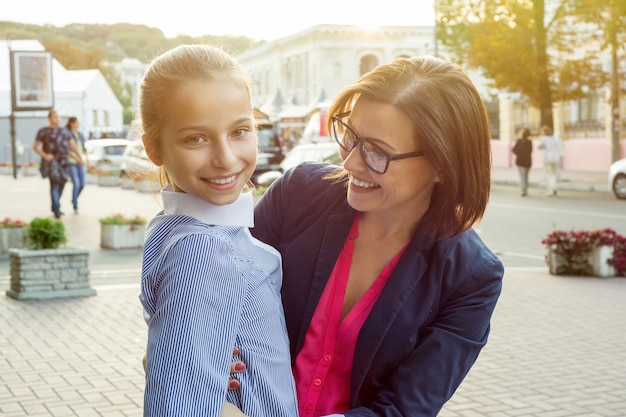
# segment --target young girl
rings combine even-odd
[[[274,249],[253,238],[248,229],[253,226],[253,199],[250,192],[241,194],[256,166],[257,142],[249,84],[243,71],[229,55],[216,48],[198,45],[178,46],[155,59],[147,70],[141,85],[140,112],[143,128],[143,141],[150,159],[161,168],[165,186],[162,191],[163,211],[148,223],[145,241],[140,300],[147,314],[148,336],[144,416],[219,416],[225,401],[233,403],[249,416],[297,416],[296,396],[290,364],[290,355],[279,291],[282,281],[280,256]],[[246,371],[240,377],[244,389],[227,392],[233,345],[245,352]]]

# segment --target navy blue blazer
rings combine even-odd
[[[345,416],[436,416],[443,405],[452,395],[474,363],[482,347],[486,344],[490,326],[490,320],[500,293],[504,271],[502,264],[472,229],[456,237],[437,241],[423,236],[419,228],[394,270],[359,334],[355,351],[351,383],[351,409]],[[345,184],[321,178],[337,167],[314,163],[303,163],[285,174],[270,187],[255,209],[255,227],[251,230],[254,236],[276,248],[282,254],[284,271],[282,295],[293,360],[301,348],[309,323],[354,219],[356,212],[347,204]]]

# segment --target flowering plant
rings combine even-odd
[[[136,172],[130,173],[130,177],[131,177],[133,181],[140,181],[144,180],[158,182],[159,180],[159,172],[151,171],[147,172]]]
[[[615,267],[618,275],[624,275],[626,272],[626,238],[616,233],[613,229],[607,228],[601,230],[588,231],[584,230],[580,231],[573,230],[569,231],[556,230],[549,234],[542,240],[542,244],[549,248],[556,257],[556,264],[555,269],[557,275],[593,275],[593,267],[589,260],[590,255],[594,248],[606,245],[615,247],[613,257],[607,262]],[[550,265],[551,260],[549,255],[546,255],[546,263]]]
[[[145,225],[147,222],[147,218],[137,215],[130,217],[124,215],[119,213],[115,213],[108,216],[98,219],[102,225],[131,225],[131,230],[134,230],[134,228],[141,225]]]
[[[112,176],[110,177],[118,176],[120,175],[120,171],[118,170],[97,170],[96,173],[99,176]]]
[[[22,221],[23,220],[16,219],[12,219],[8,217],[6,217],[1,221],[0,222],[0,229],[7,228],[16,228],[27,227],[30,225],[29,224]]]

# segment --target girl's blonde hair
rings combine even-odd
[[[198,81],[210,81],[225,75],[231,77],[232,81],[239,84],[246,92],[251,102],[251,92],[248,77],[238,63],[227,53],[223,50],[214,46],[195,44],[197,45],[180,45],[160,55],[152,61],[144,76],[139,89],[139,117],[141,121],[143,139],[150,141],[155,146],[159,145],[163,123],[167,116],[164,112],[164,104],[169,98],[170,92],[182,84]],[[160,181],[163,186],[170,182],[166,171],[162,168],[160,172]]]

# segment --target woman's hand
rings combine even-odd
[[[230,372],[231,374],[235,374],[241,372],[245,370],[245,364],[240,361],[231,361]],[[231,378],[228,383],[228,390],[234,390],[240,388],[240,383],[236,378]],[[237,346],[233,350],[233,357],[234,357],[240,354],[240,350]]]
[[[242,372],[245,368],[245,364],[240,361],[231,361],[230,372],[232,374]],[[238,380],[233,378],[229,380],[228,387],[229,390],[237,389],[241,386]],[[146,369],[147,356],[145,354],[142,360],[142,364],[145,373]],[[233,357],[239,355],[240,351],[236,346],[233,350]]]

